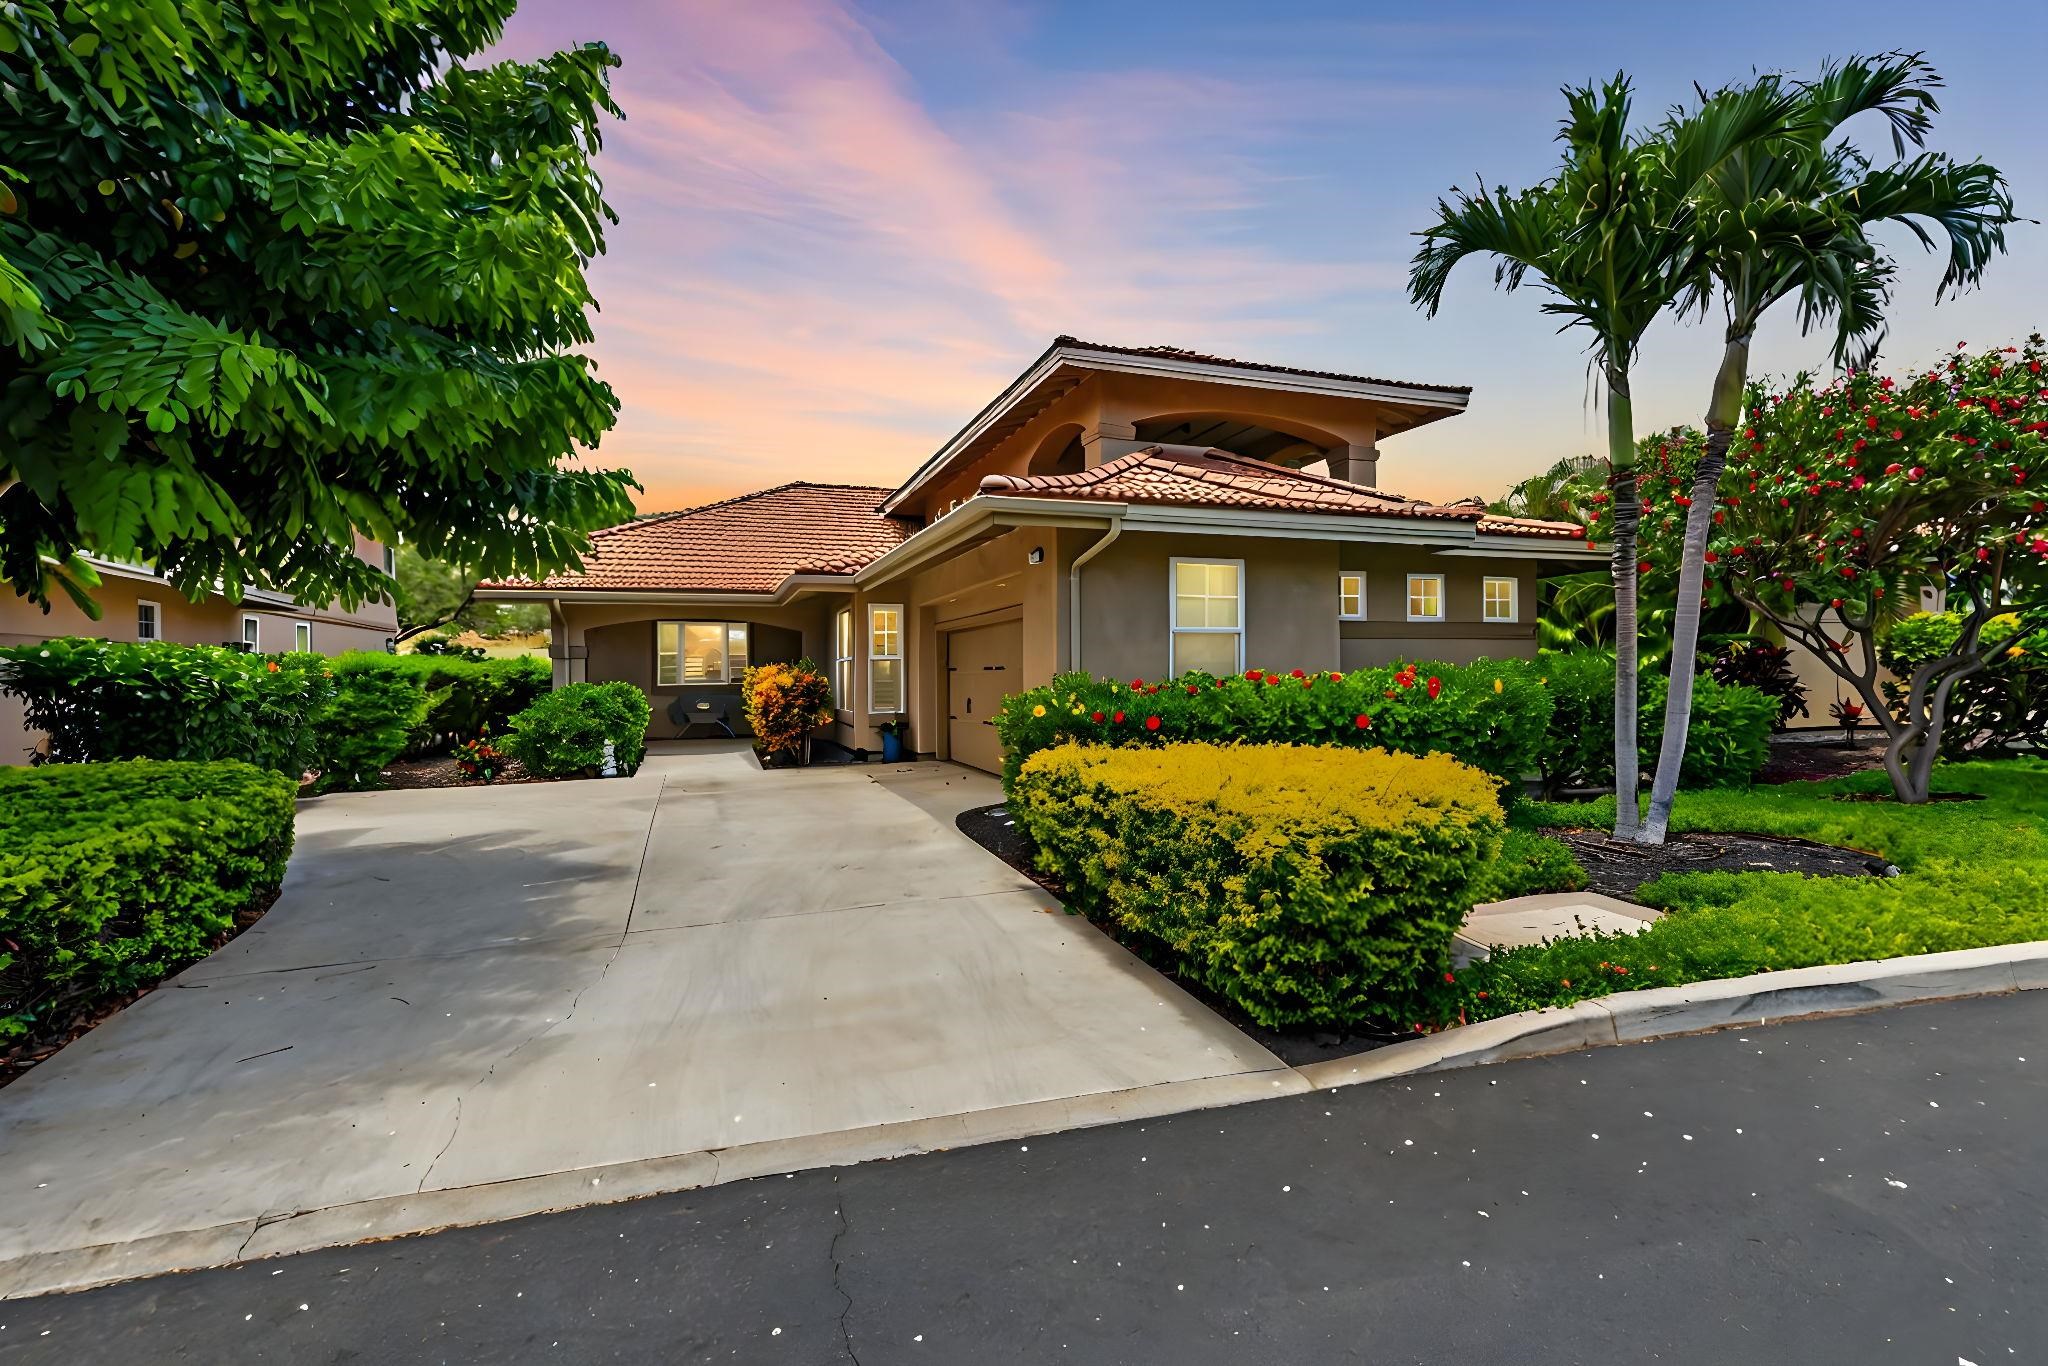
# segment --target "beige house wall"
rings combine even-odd
[[[1374,667],[1405,660],[1429,660],[1462,665],[1480,658],[1533,658],[1537,650],[1538,575],[1536,561],[1430,555],[1424,547],[1410,548],[1346,543],[1340,551],[1341,571],[1364,573],[1366,580],[1366,618],[1340,622],[1342,668]],[[1408,622],[1407,582],[1409,574],[1441,574],[1444,579],[1444,621]],[[1516,581],[1517,620],[1511,624],[1483,620],[1483,580],[1489,577],[1513,577]]]

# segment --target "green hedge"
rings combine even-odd
[[[1945,753],[2048,750],[2048,630],[2036,630],[2030,636],[2019,637],[2020,620],[2017,614],[2006,614],[1987,620],[1980,634],[1984,644],[1998,646],[1986,667],[1957,681],[1949,694],[1945,722]],[[1917,614],[1892,624],[1880,644],[1879,662],[1900,679],[1908,679],[1918,665],[1948,656],[1959,639],[1964,621],[1958,613]],[[1905,702],[1905,688],[1889,681],[1884,690],[1895,707]]]
[[[603,765],[606,741],[612,742],[616,764],[621,773],[635,772],[644,755],[651,710],[646,694],[630,682],[573,683],[546,694],[512,719],[503,747],[534,776],[549,778],[594,776]]]
[[[334,695],[326,658],[307,654],[262,656],[209,646],[116,642],[72,637],[0,649],[0,688],[23,699],[29,726],[49,733],[51,762],[73,763],[145,758],[197,761],[240,759],[293,777],[318,765],[316,719]]]
[[[1526,661],[1482,661],[1468,666],[1426,663],[1349,671],[1273,673],[1257,670],[1220,679],[1197,671],[1163,682],[1099,679],[1083,674],[1061,674],[1049,684],[1006,698],[995,721],[1006,751],[1004,778],[1012,784],[1023,762],[1039,751],[1069,741],[1117,746],[1151,746],[1188,741],[1340,746],[1415,754],[1444,753],[1509,783],[1537,770],[1553,705],[1534,668]]]
[[[1549,732],[1541,753],[1541,767],[1548,789],[1613,784],[1614,677],[1612,660],[1589,654],[1543,655],[1535,664],[1554,702]],[[1720,683],[1710,675],[1697,675],[1680,783],[1685,789],[1747,785],[1770,758],[1770,737],[1781,706],[1778,700],[1755,688]],[[1642,679],[1639,692],[1639,757],[1645,776],[1653,770],[1662,738],[1668,678],[1654,673]]]
[[[406,750],[410,737],[428,713],[429,701],[422,687],[423,673],[389,655],[351,651],[333,659],[330,669],[336,693],[316,721],[321,790],[360,790],[381,785],[381,770]]]
[[[1503,823],[1490,776],[1438,754],[1427,758],[1326,746],[1227,746],[1196,743],[1134,749],[1069,743],[1041,751],[1021,765],[1008,808],[1035,843],[1041,868],[1062,882],[1075,908],[1142,938],[1181,971],[1265,1024],[1411,1024],[1429,980],[1447,972],[1451,939],[1500,850]]]
[[[487,732],[496,735],[506,731],[513,716],[526,709],[552,686],[550,661],[534,656],[477,660],[461,656],[416,654],[381,656],[416,677],[428,703],[427,712],[407,737],[406,752],[415,756],[448,752],[453,745]]]
[[[0,769],[0,1042],[46,1032],[103,999],[148,986],[207,953],[241,912],[260,903],[280,885],[292,846],[294,780],[246,764],[143,761]]]

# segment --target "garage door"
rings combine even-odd
[[[1022,629],[1018,621],[952,631],[946,636],[949,697],[949,754],[956,761],[993,772],[1000,769],[1002,750],[993,722],[1003,697],[1021,689]]]

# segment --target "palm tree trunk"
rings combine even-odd
[[[1613,503],[1613,541],[1612,570],[1615,606],[1614,760],[1616,800],[1615,839],[1635,839],[1639,824],[1638,695],[1638,527],[1640,514],[1629,376],[1626,368],[1611,366],[1606,371],[1608,390],[1610,485]]]
[[[1751,334],[1746,329],[1728,336],[1706,419],[1707,435],[1691,491],[1680,563],[1664,730],[1646,819],[1637,839],[1646,844],[1664,843],[1688,737],[1702,605],[1706,553],[1720,481],[1736,424],[1741,420]]]

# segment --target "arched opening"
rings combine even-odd
[[[1135,424],[1138,441],[1214,447],[1254,459],[1295,468],[1322,458],[1329,449],[1345,443],[1336,435],[1297,422],[1244,413],[1206,412],[1156,415]]]
[[[1082,472],[1085,467],[1085,450],[1081,439],[1083,428],[1078,423],[1063,425],[1054,429],[1043,438],[1029,460],[1026,472],[1030,475],[1070,474]]]

